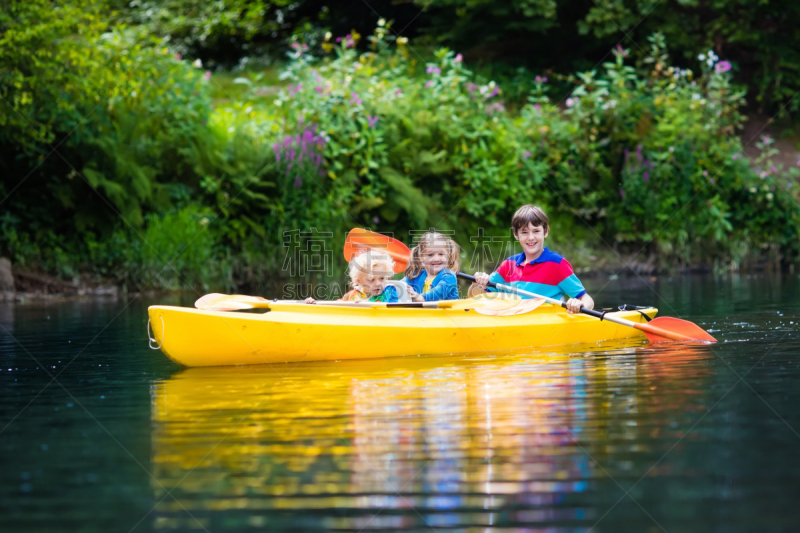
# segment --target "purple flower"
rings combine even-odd
[[[471,94],[472,93],[476,91],[479,87],[478,85],[472,82],[468,82],[466,85],[467,92]]]
[[[778,173],[778,170],[776,166],[772,165],[770,168],[771,171],[776,174]]]
[[[351,98],[350,103],[355,105],[359,105],[362,104],[362,100],[361,100],[356,92],[352,92],[351,94]]]
[[[453,61],[457,64],[462,63],[463,59],[462,53],[461,55],[460,53],[455,56]]]
[[[322,93],[323,91],[323,87],[321,86],[317,86],[316,88],[315,86],[315,91],[319,93]]]
[[[715,179],[713,178],[712,178],[709,180],[711,184],[714,184],[715,183]]]
[[[628,56],[628,51],[625,49],[619,44],[613,50],[614,55],[620,57],[624,58]]]
[[[428,66],[426,70],[426,73],[431,74],[435,74],[437,75],[441,73],[441,69],[439,67],[435,66]]]
[[[211,71],[206,71],[204,75],[204,77],[206,81],[210,80],[212,74]]]
[[[491,92],[487,95],[485,99],[488,100],[499,94],[499,87],[495,85]]]
[[[732,160],[737,160],[740,156],[739,152],[732,155]],[[798,165],[800,165],[800,161],[799,160]]]
[[[379,217],[375,217],[373,220],[373,221],[376,225],[379,224],[380,220]]]
[[[430,88],[433,84],[433,80],[429,80],[425,83],[424,87],[426,88]]]
[[[715,69],[716,73],[722,73],[730,71],[732,67],[730,62],[726,61],[720,61],[720,62],[716,64]]]
[[[534,107],[541,115],[541,105],[538,103],[537,102],[534,106]]]
[[[529,159],[531,156],[532,155],[530,151],[526,151],[523,155],[524,160],[525,159]]]
[[[620,198],[624,197],[624,190],[620,188],[619,191]]]
[[[537,76],[539,75],[537,75],[534,80],[537,83],[547,83],[548,79],[547,77]]]
[[[300,176],[296,176],[294,182],[294,186],[297,190],[298,189],[302,186],[303,182],[302,178]]]
[[[374,128],[380,118],[377,116],[367,116],[367,120],[370,128]]]
[[[488,105],[485,110],[487,114],[492,115],[496,113],[501,113],[505,111],[505,108],[501,100],[497,102],[494,102]]]
[[[650,178],[649,172],[647,171],[645,171],[643,175],[643,178],[645,182],[648,182]]]
[[[626,162],[628,162],[629,161],[630,153],[628,148],[625,148],[624,153],[624,157]]]

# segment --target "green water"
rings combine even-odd
[[[627,343],[596,348],[578,347],[568,355],[538,354],[506,356],[430,357],[289,366],[183,370],[146,346],[146,305],[167,301],[38,303],[0,307],[0,451],[0,532],[408,530],[485,531],[795,531],[800,520],[795,488],[800,475],[799,277],[690,277],[588,281],[587,285],[601,306],[625,303],[656,304],[663,314],[688,318],[711,330],[721,342],[713,347]]]

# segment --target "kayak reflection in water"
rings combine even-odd
[[[567,260],[544,246],[544,242],[549,233],[549,219],[542,209],[536,206],[524,205],[517,210],[512,219],[512,233],[523,248],[523,252],[506,259],[492,275],[477,271],[474,275],[476,282],[470,288],[469,295],[473,296],[488,291],[499,290],[486,287],[489,282],[505,284],[555,299],[567,297],[566,307],[569,313],[579,313],[582,306],[592,310],[595,302],[588,294]]]
[[[349,274],[353,288],[342,296],[338,301],[362,301],[391,303],[400,301],[395,287],[386,284],[393,275],[394,261],[388,254],[374,251],[367,251],[352,259],[349,266]],[[317,303],[314,299],[310,297],[306,299],[306,303],[311,304]]]

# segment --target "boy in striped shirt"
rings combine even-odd
[[[544,242],[549,233],[549,220],[545,213],[538,206],[524,205],[512,217],[512,232],[517,241],[522,245],[523,252],[505,260],[496,271],[489,275],[482,272],[475,273],[476,282],[470,287],[469,297],[494,289],[487,289],[488,282],[501,283],[544,296],[557,299],[567,296],[567,310],[572,313],[579,313],[581,306],[592,309],[595,303],[586,291],[567,260],[544,246]]]

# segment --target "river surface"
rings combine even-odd
[[[578,346],[564,354],[480,355],[184,370],[147,346],[146,307],[154,303],[178,303],[178,299],[17,304],[0,307],[0,532],[60,532],[393,530],[599,532],[694,532],[797,531],[800,525],[797,484],[800,480],[800,280],[797,275],[674,277],[587,280],[587,287],[600,305],[655,304],[663,314],[697,321],[721,341],[713,346],[634,342],[598,347]]]

